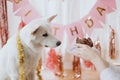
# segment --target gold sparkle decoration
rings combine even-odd
[[[25,16],[28,16],[32,11],[30,9],[29,11],[25,13]]]
[[[42,80],[42,76],[40,74],[42,64],[42,60],[40,59],[39,58],[38,64],[36,68],[37,74],[38,79],[41,80]]]
[[[24,80],[25,79],[25,75],[24,64],[24,52],[23,45],[21,43],[20,37],[18,32],[17,39],[17,44],[18,50],[19,54],[18,52],[19,64],[19,80]]]
[[[14,0],[15,3],[18,4],[23,0]]]
[[[17,37],[17,44],[18,50],[19,54],[18,52],[19,64],[19,80],[25,80],[25,74],[24,61],[24,52],[23,45],[21,43],[20,37],[18,32]],[[40,73],[42,62],[41,58],[39,61],[36,69],[38,78],[40,80],[42,80],[42,75],[41,77]]]

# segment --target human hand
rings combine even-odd
[[[70,50],[69,52],[74,55],[77,56],[78,56],[93,63],[95,66],[98,72],[100,73],[109,66],[109,63],[107,62],[100,56],[98,51],[88,46],[89,45],[82,44],[78,43],[80,44],[74,44]]]
[[[78,56],[84,59],[92,62],[99,57],[99,54],[97,50],[96,52],[96,50],[92,48],[87,45],[81,44],[74,44],[74,46],[70,49],[70,53],[71,53],[76,56]]]

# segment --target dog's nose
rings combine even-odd
[[[55,44],[58,46],[62,43],[59,41]]]

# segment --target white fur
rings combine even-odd
[[[52,33],[51,30],[49,22],[47,19],[37,19],[39,20],[35,20],[31,22],[23,28],[20,32],[20,36],[21,42],[24,47],[25,63],[24,62],[25,72],[25,80],[34,80],[34,76],[37,63],[38,60],[41,56],[41,50],[42,50],[44,46],[52,47],[53,48],[58,46],[60,46],[55,44],[59,41],[57,39],[53,37],[51,33]],[[9,39],[5,46],[0,50],[0,80],[20,80],[18,79],[19,77],[19,70],[18,63],[19,65],[18,55],[18,51],[16,38],[17,34],[15,35]],[[47,33],[48,35],[49,36],[45,37],[42,35],[44,34]],[[32,33],[36,30],[37,30],[34,34]]]

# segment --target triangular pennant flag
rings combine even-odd
[[[100,0],[103,5],[106,5],[109,13],[115,10],[116,8],[116,0]]]
[[[83,38],[84,36],[84,35],[81,23],[80,21],[73,23],[69,25],[65,26],[68,34],[69,40],[69,42],[72,42],[76,37]]]
[[[52,28],[53,35],[58,39],[61,41],[62,41],[63,35],[65,28],[65,26],[57,24],[51,24]]]
[[[13,4],[13,11],[15,11],[21,8],[26,5],[30,4],[28,0],[12,0]]]
[[[24,18],[24,20],[26,24],[30,22],[30,21],[34,19],[39,18],[41,17],[38,11],[36,11],[36,9],[31,5],[27,5],[25,6],[18,11],[15,15],[18,16],[22,16],[20,17]]]

